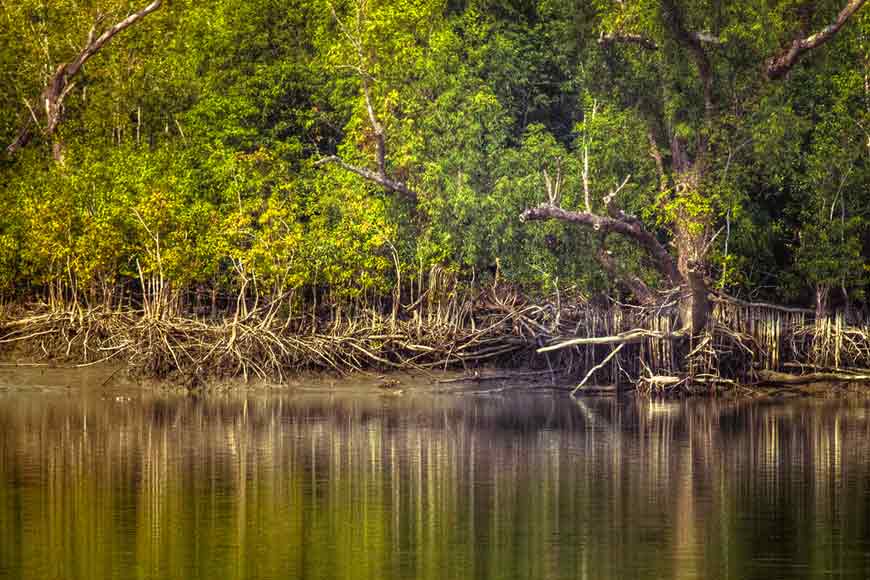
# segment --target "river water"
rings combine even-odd
[[[870,578],[870,402],[861,399],[725,400],[652,401],[628,397],[573,400],[562,395],[425,393],[391,394],[340,386],[328,393],[261,390],[197,397],[143,390],[112,391],[68,386],[36,390],[0,389],[0,578],[52,579],[418,579],[849,578]]]

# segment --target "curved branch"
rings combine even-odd
[[[334,163],[345,170],[355,174],[386,189],[400,194],[412,200],[416,200],[418,196],[415,191],[402,182],[391,179],[384,174],[379,172],[375,172],[368,169],[348,164],[338,156],[332,155],[319,160],[315,162],[315,166],[319,166]]]
[[[822,45],[834,37],[853,15],[865,4],[866,0],[850,0],[845,7],[841,10],[833,23],[827,26],[820,31],[805,38],[801,37],[794,39],[789,47],[779,54],[767,60],[766,77],[772,80],[779,79],[786,75],[799,60],[805,52],[812,50]]]
[[[340,65],[341,68],[350,68],[356,71],[360,78],[366,109],[375,139],[376,159],[380,179],[387,180],[386,169],[386,138],[385,131],[375,112],[371,92],[371,84],[373,77],[366,68],[366,60],[362,42],[359,36],[354,35],[345,25],[340,18],[332,2],[328,2],[331,13],[339,28],[356,51],[359,65]],[[363,19],[362,4],[359,4],[357,15],[357,34],[359,34]]]
[[[361,33],[364,23],[364,3],[360,3],[357,8],[357,30],[354,34],[340,18],[332,2],[327,2],[333,17],[339,28],[350,44],[354,47],[358,60],[358,65],[341,65],[342,68],[349,68],[353,70],[360,76],[362,92],[366,110],[375,142],[375,160],[377,168],[376,172],[365,168],[351,165],[345,162],[339,157],[335,155],[326,157],[316,162],[315,166],[331,163],[335,163],[344,169],[377,184],[386,189],[400,194],[412,200],[417,200],[417,193],[402,182],[390,178],[387,173],[387,156],[386,131],[375,111],[372,94],[372,84],[375,79],[368,71],[366,65],[366,56],[361,39]]]
[[[600,345],[629,344],[638,343],[648,338],[660,340],[681,340],[687,337],[686,333],[681,331],[675,332],[664,332],[639,329],[635,329],[626,332],[611,336],[589,337],[580,337],[563,341],[558,343],[539,348],[536,352],[541,353],[549,352],[572,346],[591,345]]]
[[[78,73],[84,63],[106,45],[114,36],[133,25],[158,9],[162,4],[162,0],[155,0],[140,11],[133,13],[104,32],[96,39],[93,38],[95,31],[93,28],[90,34],[87,45],[78,56],[67,68],[67,76],[71,77]]]
[[[98,18],[96,23],[89,33],[86,45],[72,62],[60,64],[48,81],[38,100],[38,107],[45,113],[45,126],[41,131],[49,137],[55,132],[63,117],[63,103],[75,85],[72,80],[88,60],[98,52],[118,34],[157,10],[162,4],[162,0],[154,0],[143,9],[130,15],[96,37],[96,27],[103,18]],[[23,125],[15,139],[6,149],[9,155],[13,155],[30,141],[33,135],[32,124],[38,123],[31,103],[26,103],[32,115]],[[54,158],[59,159],[57,152]]]
[[[598,215],[593,213],[569,211],[559,207],[545,204],[525,210],[519,218],[523,221],[540,221],[553,219],[590,227],[602,233],[613,233],[621,235],[633,240],[645,250],[652,258],[656,268],[674,287],[685,283],[678,270],[676,262],[666,249],[658,240],[639,220],[620,211],[618,212],[619,218]]]

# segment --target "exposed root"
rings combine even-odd
[[[679,332],[674,309],[602,308],[562,295],[553,303],[531,304],[512,288],[492,288],[471,296],[446,285],[438,291],[434,286],[404,308],[363,306],[353,311],[337,308],[325,316],[291,315],[278,309],[279,301],[237,312],[220,321],[183,317],[175,314],[101,308],[85,309],[76,304],[62,310],[45,307],[9,313],[0,322],[0,349],[17,349],[29,365],[63,361],[83,367],[108,362],[122,363],[135,375],[176,380],[193,387],[206,380],[233,377],[283,382],[293,373],[311,368],[343,373],[373,368],[417,370],[453,368],[473,369],[488,363],[509,367],[523,366],[530,374],[583,378],[572,392],[588,391],[587,384],[632,385],[642,392],[713,391],[762,382],[798,384],[814,381],[870,381],[870,326],[848,326],[841,316],[812,322],[805,311],[718,300],[709,329],[695,337]],[[501,375],[466,374],[470,380],[487,380]],[[784,371],[797,371],[801,375],[785,375]]]

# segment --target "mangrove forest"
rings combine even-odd
[[[0,0],[0,351],[16,360],[85,365],[112,362],[144,376],[173,377],[188,386],[227,376],[282,381],[300,370],[512,368],[518,373],[571,378],[572,390],[618,384],[649,391],[715,391],[764,382],[793,384],[816,379],[870,380],[870,11],[863,0],[209,0]]]

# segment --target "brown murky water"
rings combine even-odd
[[[204,397],[99,388],[97,375],[65,382],[44,375],[24,390],[0,381],[0,578],[32,579],[169,578],[187,579],[298,578],[346,579],[527,578],[862,578],[870,576],[870,403],[862,400],[710,401],[657,402],[644,400],[588,399],[578,402],[559,395],[474,396],[453,394],[353,394],[353,385],[341,385],[332,393],[254,391]]]

